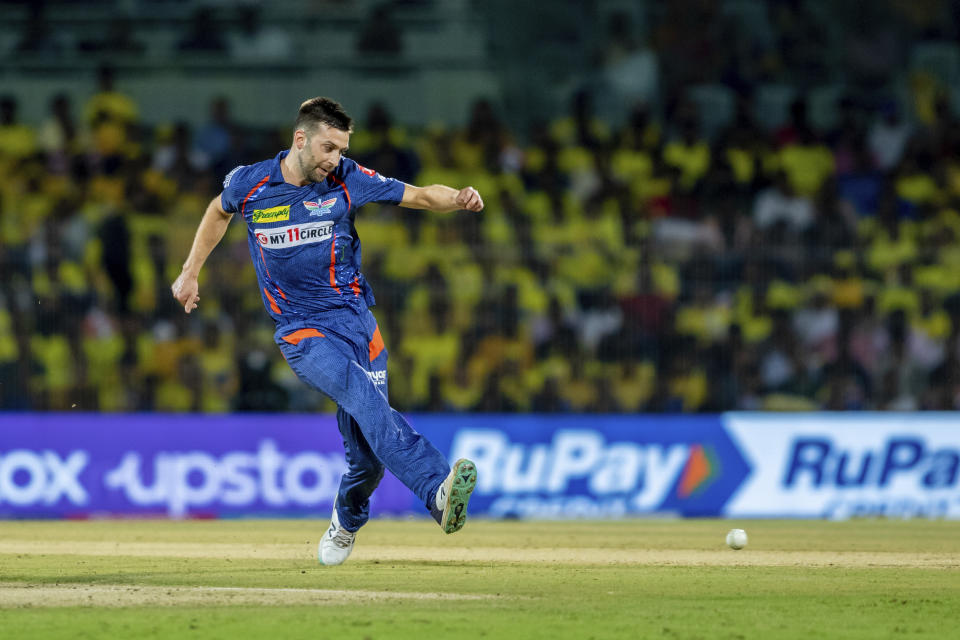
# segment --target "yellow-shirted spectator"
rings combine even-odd
[[[551,122],[550,133],[552,139],[562,146],[571,146],[587,142],[584,138],[588,137],[597,142],[607,142],[611,137],[611,129],[608,123],[598,118],[592,117],[587,117],[585,123],[582,117],[579,122],[576,117],[565,117]]]
[[[809,142],[805,144],[789,145],[780,150],[776,157],[779,168],[783,170],[796,193],[802,196],[813,197],[818,193],[825,180],[833,174],[835,167],[832,153],[825,145]]]
[[[102,411],[120,411],[126,409],[125,387],[132,381],[122,379],[122,360],[126,350],[126,344],[122,335],[111,326],[107,318],[101,314],[97,314],[93,331],[82,339],[82,349],[86,358],[87,372],[87,382],[97,391],[98,409]]]
[[[767,288],[765,302],[767,308],[773,310],[791,310],[799,308],[803,302],[804,296],[804,292],[802,288],[780,279],[773,279]]]
[[[913,281],[917,287],[933,292],[942,298],[960,291],[960,271],[943,264],[935,263],[931,264],[919,264],[913,267]]]
[[[943,201],[943,195],[940,187],[930,174],[919,172],[909,172],[898,177],[895,182],[895,187],[898,197],[915,205],[938,204]]]
[[[767,339],[771,334],[773,327],[772,317],[763,313],[763,304],[757,304],[753,288],[745,284],[738,288],[734,295],[733,322],[739,325],[743,339],[748,343],[758,343]]]
[[[229,411],[239,385],[237,366],[236,346],[232,332],[223,331],[214,321],[206,322],[204,330],[203,350],[198,354],[203,393],[201,403],[201,407],[204,412],[222,413]]]
[[[739,185],[747,185],[752,184],[756,176],[757,162],[757,155],[750,149],[733,146],[729,146],[724,150],[724,154],[726,161],[730,168],[734,179]]]
[[[452,410],[464,412],[469,411],[479,403],[483,392],[483,380],[471,377],[467,367],[461,364],[454,368],[453,373],[442,379],[442,387],[444,399]]]
[[[707,399],[709,388],[707,377],[705,371],[698,367],[687,373],[676,373],[669,378],[668,387],[672,396],[682,399],[682,409],[686,412],[697,411]]]
[[[918,313],[911,321],[911,326],[925,334],[929,338],[942,341],[946,340],[949,336],[951,332],[952,324],[949,314],[942,308],[930,308],[926,314]]]
[[[156,387],[154,401],[155,409],[164,412],[183,413],[190,412],[199,406],[193,401],[197,393],[181,382],[179,378],[163,378]]]
[[[586,211],[584,216],[576,218],[570,222],[571,232],[583,242],[592,245],[596,251],[601,251],[610,256],[616,256],[622,253],[624,248],[624,236],[620,203],[614,198],[609,198],[593,205],[590,210]]]
[[[862,278],[858,276],[849,275],[835,280],[831,294],[831,300],[832,304],[841,309],[854,309],[861,308],[865,302],[867,294],[867,288]]]
[[[6,364],[16,362],[18,358],[19,352],[17,342],[13,330],[13,324],[12,315],[2,303],[2,299],[0,299],[0,364]]]
[[[522,266],[502,266],[495,269],[494,276],[494,281],[516,287],[517,293],[517,302],[520,310],[525,313],[538,314],[546,311],[549,303],[549,296],[539,280],[530,270]]]
[[[54,212],[57,197],[45,188],[39,176],[30,176],[20,184],[16,190],[8,190],[0,203],[4,206],[0,216],[0,239],[6,246],[17,246],[25,244],[39,231],[44,222]]]
[[[628,184],[638,181],[647,179],[652,175],[653,167],[653,160],[648,152],[627,148],[619,148],[612,154],[611,165],[612,174],[617,178]]]
[[[595,155],[593,151],[582,146],[570,146],[562,149],[559,153],[557,161],[558,168],[564,173],[573,175],[587,173],[593,170],[595,162]]]
[[[585,364],[583,359],[577,358],[573,360],[569,376],[559,382],[559,394],[573,412],[588,412],[598,399],[598,384],[606,384],[602,379],[598,364],[593,363],[589,366]]]
[[[30,338],[31,357],[40,365],[40,371],[31,377],[30,386],[35,394],[45,394],[52,408],[66,409],[69,392],[77,382],[76,360],[67,336],[60,333],[46,334],[36,334]]]
[[[6,159],[21,160],[33,155],[38,151],[37,138],[35,131],[30,127],[17,121],[17,102],[11,97],[0,98],[0,160]]]
[[[525,373],[527,369],[513,358],[507,358],[498,372],[498,392],[519,411],[530,411],[534,390],[528,387],[528,378]]]
[[[631,359],[617,366],[608,383],[611,385],[613,394],[622,410],[628,412],[638,412],[645,406],[652,396],[656,385],[656,369],[654,364],[647,360],[638,363]]]
[[[868,266],[876,272],[883,273],[890,269],[915,260],[918,252],[918,247],[916,239],[916,226],[908,221],[897,223],[892,223],[878,229],[874,235],[866,256]]]
[[[115,90],[114,85],[114,73],[112,68],[105,66],[98,69],[98,91],[89,99],[84,108],[84,117],[86,122],[90,124],[106,120],[125,124],[135,122],[138,118],[138,109],[136,103],[129,97]]]
[[[685,190],[690,190],[705,176],[711,165],[711,154],[709,145],[706,141],[697,139],[692,130],[685,132],[684,138],[671,141],[666,144],[663,151],[663,161],[667,166],[675,168],[680,171],[679,186]]]
[[[508,359],[513,361],[523,368],[529,367],[533,360],[533,352],[531,343],[526,337],[505,332],[487,336],[480,341],[466,366],[469,368],[469,375],[474,379],[485,379],[493,371],[501,367]]]
[[[460,336],[450,328],[444,331],[422,333],[418,335],[406,335],[400,346],[403,354],[408,357],[411,364],[408,385],[409,401],[414,404],[422,404],[428,397],[430,377],[436,373],[443,378],[452,375],[458,364]]]
[[[914,287],[899,284],[883,285],[877,293],[876,306],[877,311],[884,315],[897,311],[902,311],[906,312],[908,316],[912,316],[918,312],[920,308],[920,294]]]
[[[678,334],[693,336],[702,344],[710,344],[722,339],[727,336],[732,315],[730,308],[726,305],[715,301],[712,296],[710,288],[704,285],[699,285],[694,288],[693,299],[687,304],[681,306],[676,312],[675,325]]]

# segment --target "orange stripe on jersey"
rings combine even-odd
[[[343,188],[347,201],[348,209],[348,213],[352,205],[351,196],[344,182],[339,179],[331,173],[328,177],[336,184]]]
[[[264,269],[268,278],[272,278],[269,271],[268,267],[267,267],[264,255],[262,248],[258,242],[258,247],[260,251],[261,256],[261,260],[264,267]]]
[[[336,259],[335,249],[336,235],[334,232],[331,244],[331,256],[329,270],[329,281],[332,288],[340,295],[341,292],[336,283],[336,270],[335,272]]]
[[[360,297],[361,290],[358,283],[358,278],[355,277],[353,281],[350,285],[352,290],[353,290],[356,297]]]
[[[369,360],[373,361],[381,354],[385,347],[378,325],[377,324],[372,338],[369,343]]]
[[[265,286],[263,291],[268,300],[270,304],[270,308],[274,313],[282,315],[282,312],[273,296],[269,293]]]
[[[312,337],[325,337],[325,335],[317,330],[312,328],[305,328],[293,332],[287,335],[282,337],[283,340],[295,346],[304,339]]]
[[[253,187],[248,193],[244,199],[242,203],[241,210],[241,215],[243,215],[247,201],[250,199],[257,189],[259,189],[270,177],[269,173]]]
[[[263,247],[258,245],[260,252],[261,256],[261,260],[266,274],[268,278],[272,281],[272,277],[267,266],[262,248]],[[279,287],[276,283],[272,283],[274,287],[282,298],[286,300],[287,298],[285,294]]]

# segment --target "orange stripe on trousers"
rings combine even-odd
[[[270,304],[270,308],[274,313],[282,315],[282,312],[277,303],[275,299],[268,291],[264,286],[263,291],[267,298]]]
[[[386,348],[377,324],[372,338],[369,343],[369,360],[372,361],[376,359],[381,353]]]

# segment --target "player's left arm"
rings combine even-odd
[[[481,196],[474,187],[467,187],[458,190],[444,185],[433,185],[418,187],[407,184],[404,189],[403,196],[399,205],[408,208],[423,209],[438,212],[448,212],[462,209],[477,212],[481,211],[484,206]]]

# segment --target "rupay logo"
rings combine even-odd
[[[796,439],[791,448],[783,480],[785,488],[802,482],[812,487],[831,486],[838,488],[859,488],[867,486],[887,487],[896,480],[910,483],[921,489],[947,488],[957,485],[960,468],[960,450],[951,448],[932,449],[922,438],[904,436],[889,439],[877,447],[843,447],[825,437]]]
[[[593,430],[562,430],[555,433],[550,443],[523,444],[511,442],[505,433],[495,430],[469,430],[459,431],[452,445],[452,458],[466,457],[474,461],[478,468],[477,493],[491,495],[506,494],[491,506],[491,515],[519,512],[523,515],[555,516],[594,515],[600,510],[611,515],[653,511],[661,505],[687,465],[692,447],[687,444],[639,444],[631,442],[606,442],[602,435]],[[602,505],[585,501],[611,499]]]

